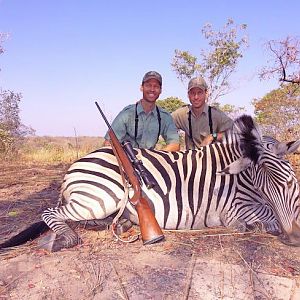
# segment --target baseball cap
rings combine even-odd
[[[198,77],[191,79],[188,84],[188,92],[193,88],[199,88],[203,90],[207,90],[208,88],[207,84],[203,78],[201,77]]]
[[[158,72],[154,71],[150,71],[146,73],[143,78],[142,83],[142,84],[147,81],[151,79],[156,79],[160,84],[161,86],[162,84],[162,78],[160,74]]]

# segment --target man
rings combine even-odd
[[[215,141],[222,139],[222,132],[232,127],[233,121],[224,113],[216,108],[207,105],[208,87],[205,81],[201,76],[190,80],[188,86],[188,97],[191,105],[187,105],[176,110],[172,114],[176,127],[185,132],[185,139],[186,149],[195,149],[209,144]]]
[[[160,134],[164,139],[167,145],[161,150],[172,151],[177,151],[180,149],[179,140],[179,136],[175,125],[171,115],[163,109],[156,106],[156,101],[161,93],[162,89],[162,78],[160,74],[154,71],[149,71],[144,75],[140,89],[143,95],[142,99],[135,104],[132,104],[124,108],[117,116],[114,120],[111,125],[120,142],[126,141],[130,141],[133,147],[140,148],[153,149],[158,141]],[[109,140],[108,132],[105,137],[106,140],[104,145],[110,145]]]

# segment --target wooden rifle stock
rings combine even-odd
[[[95,103],[105,122],[109,129],[108,132],[114,152],[121,164],[125,174],[126,174],[131,185],[134,191],[134,195],[130,200],[131,204],[135,207],[138,215],[140,230],[143,242],[143,244],[151,244],[159,241],[165,238],[160,227],[157,222],[153,213],[146,199],[142,197],[141,189],[139,181],[131,162],[118,139],[100,107],[96,101]]]

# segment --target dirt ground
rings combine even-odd
[[[83,245],[56,253],[49,253],[38,248],[36,240],[7,252],[0,253],[0,299],[212,299],[300,299],[300,248],[289,247],[279,242],[276,237],[255,232],[242,234],[221,228],[199,231],[165,231],[165,241],[154,245],[143,246],[141,240],[128,244],[115,240],[109,229],[102,231],[90,230],[80,225],[76,230],[84,241]],[[0,243],[20,231],[33,222],[38,221],[43,210],[56,204],[63,176],[68,167],[67,165],[58,165],[6,164],[2,163],[0,179]],[[296,159],[295,167],[300,180],[300,162]],[[137,226],[133,230],[138,231]]]

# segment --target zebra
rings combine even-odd
[[[273,138],[263,136],[251,116],[243,115],[235,120],[232,130],[225,132],[223,141],[211,144],[196,150],[172,152],[142,149],[135,149],[136,157],[141,160],[155,184],[154,188],[148,189],[142,184],[143,195],[148,201],[161,228],[166,229],[199,229],[220,226],[233,228],[243,232],[258,226],[264,231],[277,236],[286,244],[300,247],[300,191],[296,176],[289,162],[284,159],[285,155],[296,151],[300,145],[300,140],[287,143],[280,142]],[[65,222],[70,220],[75,221],[105,219],[119,210],[125,190],[117,161],[110,147],[103,147],[79,159],[71,165],[63,180],[59,202],[56,207],[46,209],[42,215],[42,221],[37,222],[16,236],[0,245],[0,249],[17,245],[36,237],[50,228],[55,234],[56,242],[51,251],[58,251],[63,248],[69,248],[82,243],[81,237]],[[137,214],[133,206],[128,201],[124,214],[131,222],[138,224]],[[130,188],[128,196],[133,196]]]

